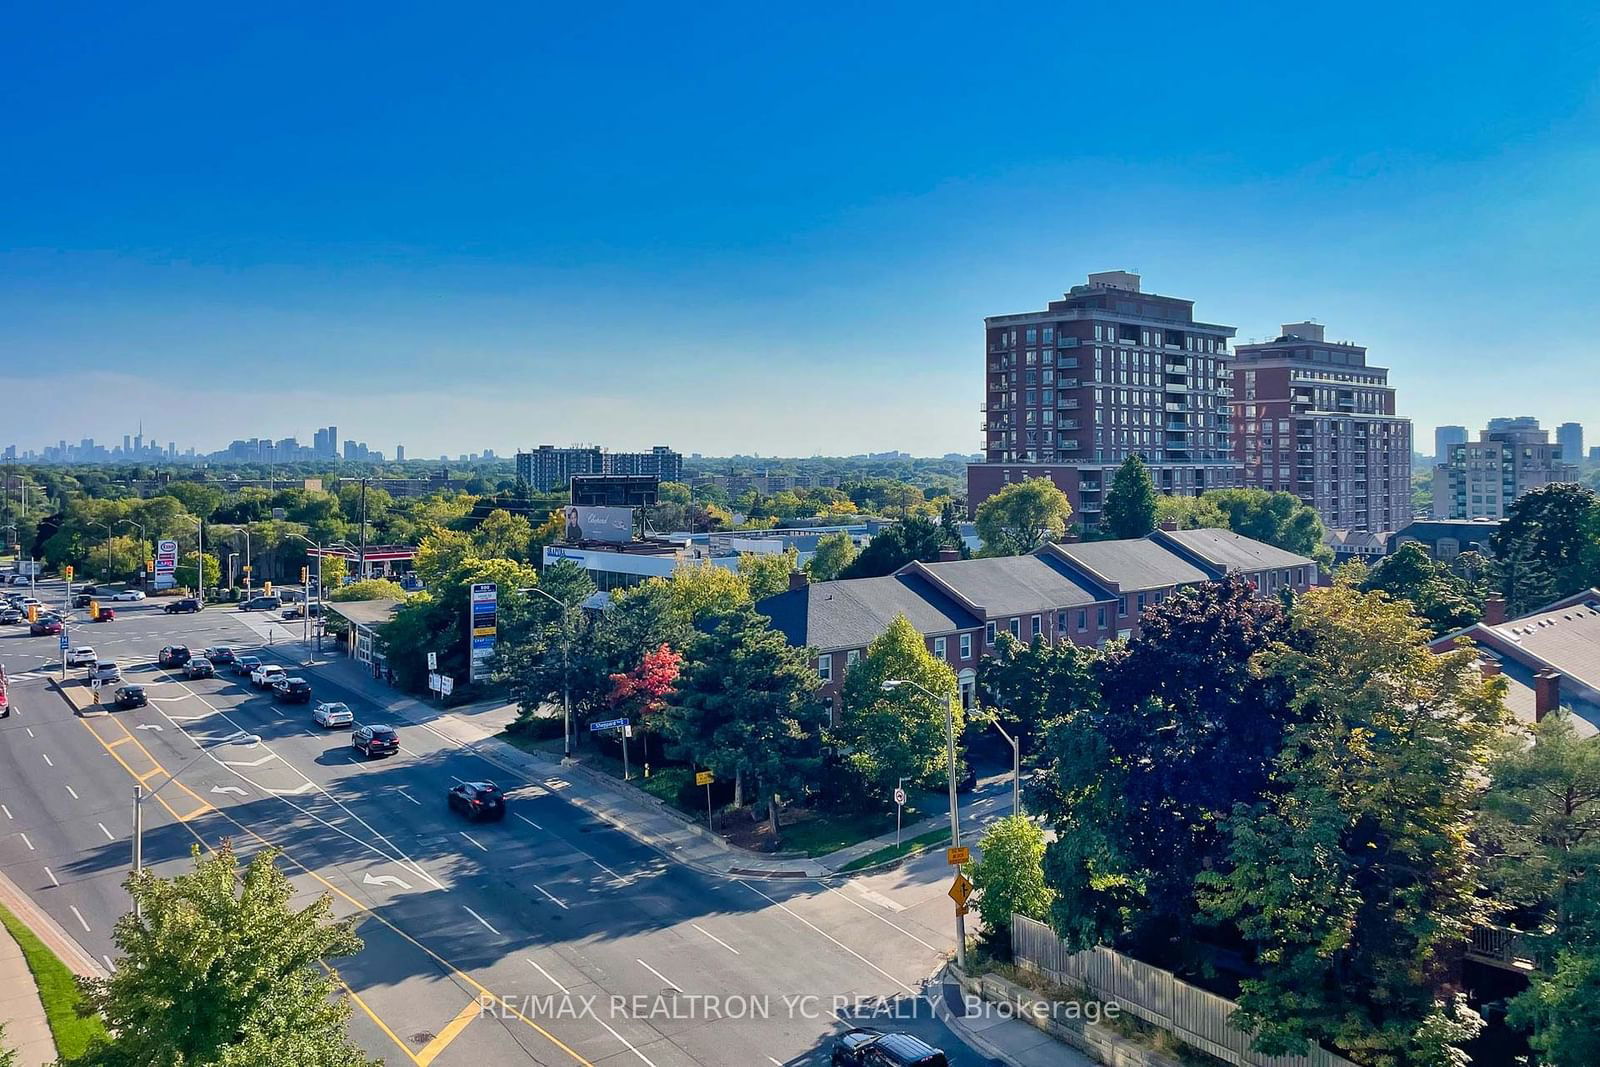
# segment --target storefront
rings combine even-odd
[[[392,598],[379,598],[371,600],[338,602],[330,601],[325,604],[326,611],[345,620],[349,626],[347,649],[350,656],[377,674],[384,670],[386,658],[381,637],[381,628],[391,620],[400,601]]]

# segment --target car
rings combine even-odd
[[[93,598],[88,593],[79,593],[74,595],[71,606],[80,608],[89,606]]]
[[[397,732],[390,726],[383,724],[357,725],[352,732],[352,747],[370,758],[376,755],[394,754],[399,751],[399,741]]]
[[[163,606],[163,612],[168,614],[197,612],[201,610],[201,605],[197,598],[185,597],[168,603]]]
[[[115,620],[116,616],[115,610],[109,607],[101,607],[98,614],[93,621],[100,622],[107,622]]]
[[[42,602],[35,598],[30,596],[24,596],[18,601],[18,606],[25,611],[27,608],[36,606],[41,607],[43,606]]]
[[[209,659],[202,657],[196,657],[189,660],[184,666],[185,675],[190,679],[205,678],[214,678],[216,674],[215,668]]]
[[[97,654],[94,648],[90,646],[82,646],[68,650],[66,656],[66,663],[68,667],[81,666],[91,666],[97,661]]]
[[[146,600],[146,595],[143,591],[135,589],[124,589],[110,595],[108,599],[117,602],[136,602]]]
[[[258,596],[239,603],[239,610],[243,611],[264,610],[276,610],[282,607],[282,599],[276,596]]]
[[[504,795],[496,784],[491,782],[463,782],[451,788],[447,794],[450,810],[459,812],[471,820],[503,820],[506,810]]]
[[[31,584],[31,579],[28,575],[17,574],[10,577],[10,584],[13,586],[25,586]]]
[[[323,702],[316,705],[312,712],[314,724],[328,728],[353,724],[353,714],[349,706],[341,702]]]
[[[14,624],[24,621],[25,617],[24,613],[15,607],[0,608],[0,624]]]
[[[214,665],[226,665],[235,663],[236,655],[230,647],[226,646],[207,647],[201,654]]]
[[[148,706],[148,699],[144,687],[137,685],[125,685],[116,689],[113,695],[113,704],[119,708],[127,708]]]
[[[163,646],[158,655],[157,666],[165,668],[175,668],[184,666],[193,657],[190,651],[185,645]]]
[[[835,1067],[948,1067],[948,1060],[944,1052],[909,1034],[879,1031],[869,1028],[855,1028],[841,1035],[837,1040],[832,1051],[831,1062]]]
[[[97,585],[92,583],[81,586],[81,593],[83,594],[92,596],[98,593],[98,589]]]
[[[278,677],[286,674],[284,668],[276,664],[260,664],[250,673],[250,682],[257,688],[267,688]]]
[[[56,635],[62,633],[63,625],[60,619],[46,616],[39,619],[30,625],[30,634],[34,636],[45,635]]]
[[[284,675],[277,677],[272,681],[271,685],[275,698],[288,703],[309,703],[311,695],[310,683],[303,678]]]
[[[122,676],[118,664],[111,660],[98,660],[91,669],[93,678],[104,684],[122,681]]]
[[[254,656],[240,656],[235,659],[232,669],[235,675],[243,677],[249,677],[255,669],[261,665],[261,660]]]
[[[305,614],[304,609],[297,605],[284,609],[280,617],[284,620],[296,620],[304,618]]]

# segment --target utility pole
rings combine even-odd
[[[360,503],[361,512],[360,531],[360,546],[358,556],[358,581],[365,580],[367,576],[365,569],[365,556],[367,541],[367,488],[370,478],[365,476],[360,479],[361,494]]]

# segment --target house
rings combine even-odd
[[[1421,543],[1432,559],[1447,562],[1464,552],[1472,551],[1486,556],[1492,555],[1491,540],[1499,531],[1502,524],[1498,519],[1479,518],[1475,519],[1419,519],[1403,527],[1392,535],[1386,550],[1391,554],[1410,541]]]

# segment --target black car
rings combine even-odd
[[[186,676],[191,679],[202,678],[214,678],[216,674],[215,668],[209,659],[203,658],[192,658],[185,664],[184,669]]]
[[[148,700],[145,690],[142,686],[134,685],[126,685],[116,689],[113,696],[113,702],[116,707],[125,709],[130,708],[147,706]]]
[[[197,612],[201,610],[201,605],[196,597],[177,599],[163,606],[163,611],[168,614]]]
[[[290,703],[309,703],[311,696],[311,687],[308,681],[299,677],[280,677],[273,681],[272,686],[275,698]]]
[[[944,1053],[911,1035],[900,1033],[886,1033],[868,1028],[859,1028],[848,1031],[839,1037],[832,1051],[831,1063],[836,1067],[948,1067],[948,1060]]]
[[[504,796],[498,786],[491,782],[464,782],[453,787],[448,794],[448,803],[451,810],[456,811],[473,820],[503,820],[506,810]]]
[[[214,665],[228,665],[236,662],[236,655],[230,647],[224,646],[206,648],[201,654]]]
[[[234,674],[243,677],[248,677],[255,668],[261,666],[261,660],[254,656],[240,656],[235,658],[232,669]]]
[[[238,604],[238,610],[242,611],[265,610],[276,610],[282,607],[282,601],[280,597],[274,596],[258,596]]]
[[[369,757],[397,753],[399,748],[399,739],[396,731],[388,725],[376,724],[372,725],[357,725],[352,733],[352,747]]]
[[[21,622],[25,619],[25,615],[18,609],[14,607],[4,607],[0,609],[0,623],[13,624]]]
[[[158,666],[165,668],[181,667],[188,663],[192,657],[190,650],[185,646],[166,646],[161,649],[158,655]]]
[[[98,593],[98,587],[94,584],[90,583],[82,586],[81,591],[83,594],[92,596]]]
[[[73,607],[88,607],[93,599],[91,595],[85,592],[81,592],[74,595],[72,602]]]

